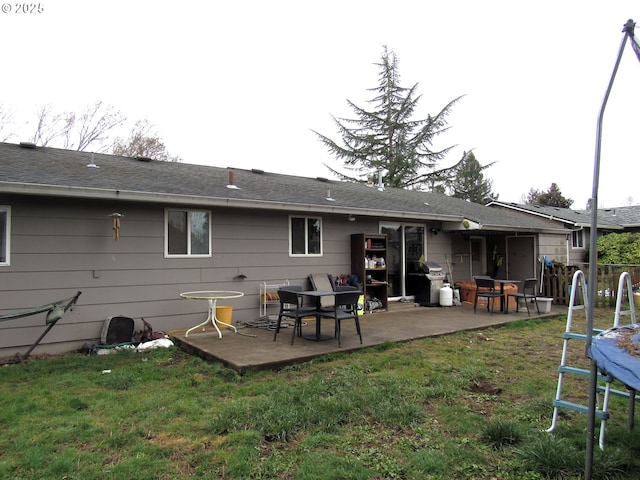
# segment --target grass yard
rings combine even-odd
[[[544,432],[550,425],[566,317],[548,320],[516,322],[504,327],[376,347],[351,354],[332,355],[273,372],[252,372],[241,376],[217,363],[209,363],[174,348],[138,353],[128,351],[102,356],[71,355],[31,360],[26,369],[19,365],[0,366],[0,478],[5,479],[221,479],[443,479],[524,480],[582,478],[585,460],[586,416],[562,410],[558,428],[552,435]],[[640,478],[640,435],[626,428],[627,402],[613,397],[605,452],[595,449],[594,479]],[[567,380],[566,398],[587,404],[587,380]],[[585,365],[584,344],[575,343],[570,364]],[[613,310],[598,311],[598,326],[611,327]],[[584,327],[584,317],[574,318],[574,325]]]

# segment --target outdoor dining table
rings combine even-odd
[[[222,321],[218,319],[216,313],[217,301],[220,299],[227,299],[238,298],[244,296],[244,292],[234,291],[193,291],[181,293],[180,296],[185,299],[202,300],[207,300],[209,304],[207,319],[202,323],[188,329],[185,334],[185,338],[193,330],[202,327],[202,330],[210,322],[215,328],[220,339],[222,339],[222,333],[218,325],[219,324],[225,327],[230,328],[236,333],[238,333],[236,327],[228,323]]]
[[[298,296],[303,296],[310,297],[315,299],[319,299],[322,297],[334,296],[339,295],[347,292],[335,291],[327,291],[310,290],[306,291],[302,291],[296,292]],[[326,335],[321,335],[321,315],[316,313],[316,324],[315,335],[306,335],[302,337],[308,340],[318,341],[329,340],[333,338],[333,337]]]
[[[516,284],[520,283],[520,281],[514,280],[498,279],[494,279],[494,283],[498,283],[500,286],[500,311],[506,313],[507,313],[507,309],[505,309],[506,300],[507,300],[504,294],[504,288],[505,284]]]

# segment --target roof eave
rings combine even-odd
[[[458,216],[432,213],[385,210],[377,209],[373,211],[361,208],[337,205],[308,204],[272,201],[239,199],[235,199],[227,197],[209,197],[201,196],[105,189],[37,184],[30,184],[10,182],[0,182],[0,191],[5,193],[38,196],[110,200],[196,206],[240,208],[244,209],[281,210],[292,212],[332,213],[391,218],[399,218],[441,221],[461,221],[462,217]]]
[[[471,230],[463,228],[453,229],[449,229],[449,231],[464,232],[476,232],[480,231],[485,232],[497,232],[528,233],[526,234],[537,233],[562,234],[568,234],[572,231],[565,228],[550,228],[528,227],[524,226],[518,227],[507,225],[491,225],[483,224],[480,229]]]

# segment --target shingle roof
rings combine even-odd
[[[0,143],[0,192],[131,200],[180,204],[196,204],[223,205],[241,208],[261,208],[297,211],[346,213],[393,218],[410,218],[414,220],[439,220],[445,222],[460,222],[465,219],[481,224],[484,230],[525,230],[530,231],[557,230],[559,226],[554,222],[513,211],[503,211],[436,193],[387,188],[381,191],[375,186],[332,180],[285,175],[253,170],[233,169],[191,164],[156,161],[43,147],[29,148],[15,144]],[[231,170],[236,188],[228,188]]]
[[[505,208],[516,211],[524,212],[561,223],[566,224],[568,228],[575,227],[589,227],[591,224],[591,213],[587,210],[574,210],[566,208],[522,204],[493,201],[488,205]],[[599,209],[598,224],[598,228],[621,229],[620,224],[613,221],[611,217],[602,216]]]
[[[623,227],[627,228],[640,227],[640,205],[630,206],[602,209],[598,209],[598,216],[612,223],[615,223]]]

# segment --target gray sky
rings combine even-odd
[[[540,0],[530,3],[503,0],[395,1],[364,0],[204,2],[43,0],[40,13],[17,13],[17,3],[1,2],[0,37],[3,64],[0,103],[15,110],[18,125],[34,119],[37,106],[52,104],[56,109],[79,111],[101,99],[126,115],[130,123],[147,118],[154,126],[170,152],[186,162],[238,168],[253,168],[305,176],[330,176],[323,163],[340,168],[310,130],[339,139],[330,116],[353,118],[347,99],[365,108],[374,94],[366,89],[377,87],[378,63],[384,44],[397,53],[402,85],[409,87],[416,83],[421,98],[415,118],[435,114],[452,99],[465,94],[448,118],[451,129],[437,141],[436,147],[458,145],[442,166],[453,163],[471,148],[481,163],[498,162],[485,172],[500,200],[519,202],[531,187],[545,191],[555,181],[565,197],[575,200],[573,208],[583,208],[592,192],[597,119],[623,36],[622,27],[629,18],[640,22],[640,3],[636,0]],[[640,104],[640,63],[627,43],[604,119],[598,206],[611,207],[640,203],[637,120]]]

